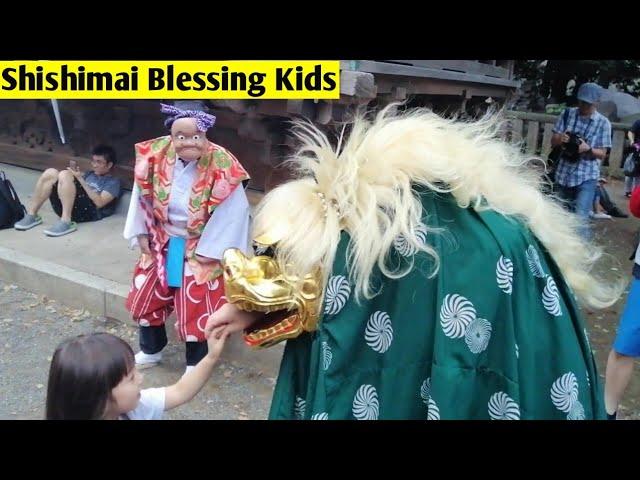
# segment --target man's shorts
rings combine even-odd
[[[85,222],[94,221],[99,219],[97,208],[77,179],[75,179],[76,195],[71,216],[71,220],[78,223]],[[62,205],[57,191],[58,185],[57,181],[53,186],[53,187],[50,197],[50,202],[54,211],[58,216],[62,216]]]
[[[624,311],[621,318],[613,348],[617,353],[632,357],[636,357],[640,356],[640,280],[633,278]]]

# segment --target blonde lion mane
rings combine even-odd
[[[438,192],[451,192],[460,208],[490,209],[523,222],[550,253],[581,303],[592,308],[602,308],[612,305],[619,297],[624,287],[623,279],[606,282],[595,277],[592,271],[603,251],[578,235],[579,218],[542,193],[543,182],[540,173],[520,151],[520,147],[498,139],[504,116],[492,114],[473,122],[465,122],[452,118],[444,118],[426,109],[416,109],[400,113],[394,103],[379,112],[371,122],[363,113],[356,114],[347,140],[341,135],[334,149],[326,135],[309,122],[295,121],[292,132],[302,145],[289,161],[299,178],[280,185],[268,193],[256,208],[253,225],[253,239],[272,231],[279,231],[275,259],[283,270],[299,278],[321,268],[324,287],[333,265],[342,229],[351,236],[346,258],[351,280],[355,285],[356,299],[371,298],[378,293],[370,281],[376,265],[388,278],[399,278],[408,273],[413,266],[391,268],[388,264],[388,252],[400,234],[415,251],[423,251],[434,260],[433,276],[439,269],[439,253],[419,239],[416,230],[424,214],[420,198],[414,188],[419,185]],[[427,227],[428,233],[436,233],[435,229]]]

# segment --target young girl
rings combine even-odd
[[[217,340],[212,335],[208,341],[208,353],[191,371],[183,376],[176,384],[166,387],[141,390],[143,375],[137,370],[132,349],[124,340],[107,333],[95,333],[87,335],[81,335],[64,342],[56,349],[52,361],[49,376],[46,410],[46,418],[50,420],[83,419],[108,419],[153,420],[161,419],[164,411],[177,407],[191,400],[201,389],[210,377],[225,343],[226,335]]]

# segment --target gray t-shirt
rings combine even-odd
[[[111,215],[114,213],[116,205],[116,201],[121,192],[121,184],[119,179],[109,174],[103,175],[97,175],[92,171],[84,173],[84,178],[88,185],[99,194],[106,191],[114,197],[114,200],[101,209],[97,209],[99,218],[103,218]]]

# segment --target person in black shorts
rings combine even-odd
[[[116,162],[115,150],[109,146],[101,145],[94,148],[92,152],[92,171],[82,173],[73,160],[66,170],[59,171],[53,168],[46,169],[38,180],[30,205],[24,218],[15,224],[14,228],[18,230],[28,230],[42,223],[42,219],[37,212],[48,197],[54,210],[61,220],[43,232],[49,236],[62,236],[77,230],[77,223],[95,221],[106,217],[114,213],[121,190],[120,180],[114,177],[111,172]]]

